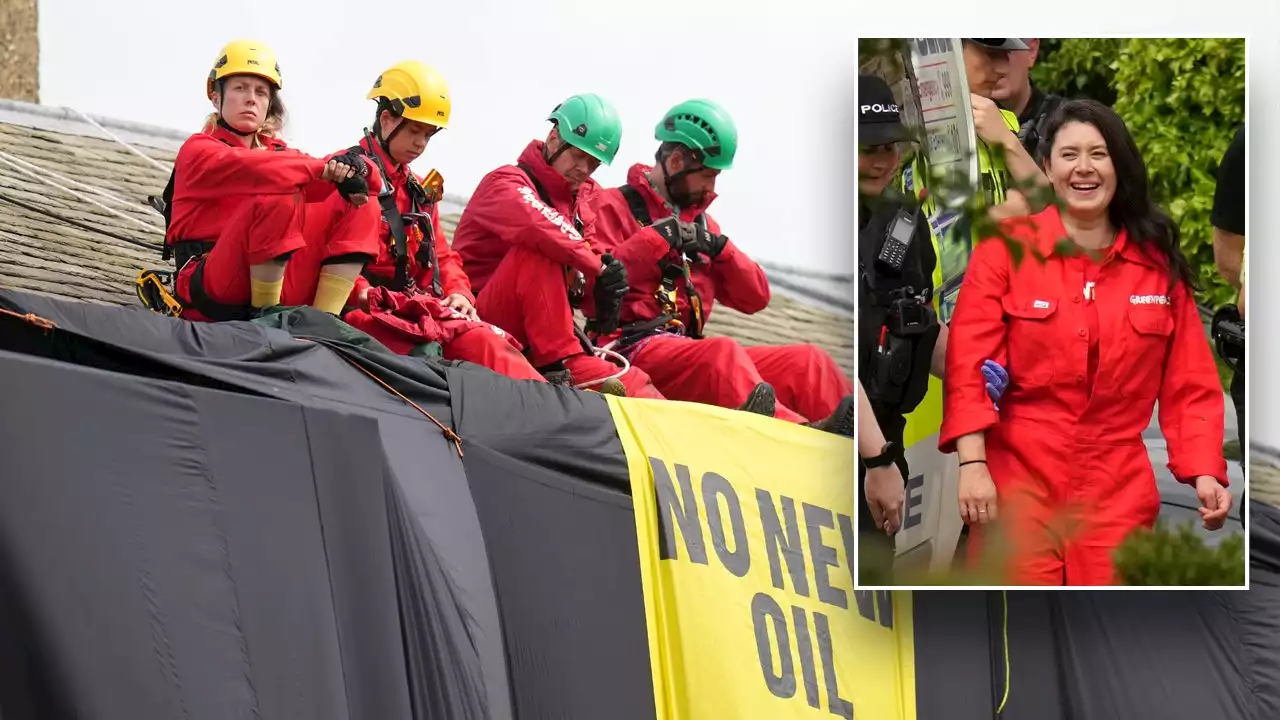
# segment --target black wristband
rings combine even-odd
[[[864,467],[868,469],[876,469],[890,466],[895,463],[901,451],[899,445],[893,441],[888,441],[883,446],[880,454],[874,457],[862,457]]]
[[[960,468],[966,465],[975,464],[986,464],[987,461],[984,459],[979,459],[977,460],[971,460],[958,463]]]

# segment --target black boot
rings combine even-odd
[[[850,394],[842,399],[833,413],[825,419],[819,421],[806,423],[806,426],[851,438],[855,437],[855,423],[856,395]]]
[[[736,409],[772,417],[776,408],[776,395],[772,386],[766,382],[762,382],[754,387],[743,404]]]

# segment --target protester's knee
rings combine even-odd
[[[255,196],[248,201],[252,213],[257,217],[288,220],[297,212],[304,201],[300,193],[292,194],[265,194]]]
[[[714,357],[718,363],[728,363],[737,364],[750,363],[750,359],[745,350],[737,341],[727,337],[708,337],[697,341],[703,344],[702,348],[709,357]]]

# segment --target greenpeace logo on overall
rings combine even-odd
[[[556,210],[545,205],[537,196],[534,190],[527,186],[523,186],[518,189],[525,201],[536,211],[540,213],[553,224],[560,228],[562,232],[575,240],[583,239],[572,223]]]
[[[1130,300],[1131,304],[1136,305],[1165,305],[1169,304],[1169,299],[1167,295],[1131,295]]]

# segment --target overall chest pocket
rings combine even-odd
[[[1016,386],[1035,387],[1048,385],[1054,379],[1056,359],[1061,350],[1058,334],[1055,330],[1059,303],[1056,298],[1018,299],[1007,296],[1002,299],[1006,328],[1006,342],[1008,354],[1008,371],[1011,384]]]
[[[1125,321],[1120,324],[1123,354],[1117,360],[1117,382],[1121,395],[1127,399],[1148,400],[1156,398],[1162,384],[1171,336],[1175,327],[1171,308],[1167,305],[1131,305],[1127,310]]]

